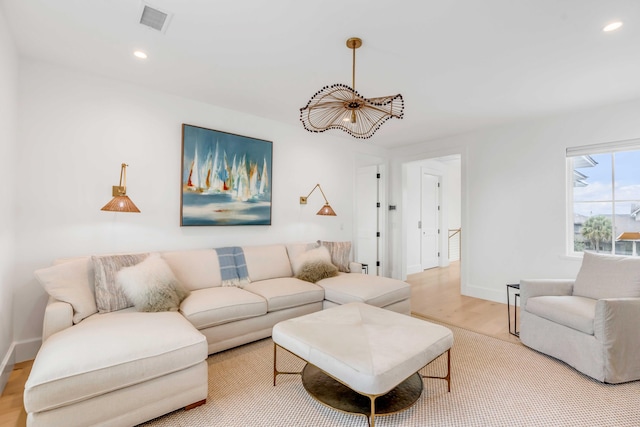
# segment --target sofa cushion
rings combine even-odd
[[[551,321],[571,328],[590,335],[594,335],[594,327],[595,311],[597,300],[589,298],[577,296],[540,296],[527,299],[526,306],[526,311]]]
[[[25,410],[30,413],[48,410],[72,404],[116,390],[121,389],[172,373],[201,363],[207,356],[207,339],[177,312],[142,313],[129,310],[91,316],[80,323],[55,334],[44,342],[37,355],[25,386],[24,399]]]
[[[47,268],[36,270],[34,273],[38,281],[43,287],[49,295],[56,299],[70,304],[73,309],[73,323],[77,324],[85,318],[97,312],[93,283],[93,272],[90,258],[80,258],[57,264]]]
[[[104,313],[119,310],[133,306],[116,282],[116,275],[121,268],[134,265],[140,262],[149,255],[145,253],[143,254],[132,254],[101,256],[91,256],[95,277],[95,287],[96,305],[99,313]]]
[[[363,302],[373,306],[382,307],[410,298],[410,286],[406,283],[402,281],[385,277],[361,274],[340,273],[338,276],[321,280],[316,284],[325,289],[325,300],[338,304],[344,304],[352,302]]]
[[[612,298],[640,297],[640,257],[626,257],[585,252],[581,267],[576,278],[573,289],[573,295],[581,296],[595,299]]]
[[[162,256],[169,265],[177,279],[186,289],[190,290],[203,289],[217,286],[221,286],[222,282],[217,254],[214,249],[208,249],[204,250],[190,250],[163,252]]]
[[[214,288],[195,290],[181,303],[180,312],[198,329],[202,329],[216,325],[252,317],[260,316],[267,313],[267,303],[265,299],[251,292],[235,287],[214,287]]]
[[[249,246],[243,247],[244,255],[249,275],[250,282],[282,277],[289,277],[293,276],[286,248],[284,245],[269,245],[267,246]]]
[[[320,286],[294,278],[278,278],[276,279],[264,280],[250,283],[244,287],[245,290],[259,295],[267,301],[268,312],[271,312],[316,302],[321,302],[324,298],[324,291]]]
[[[128,300],[133,303],[137,311],[148,312],[171,311],[178,311],[180,304],[189,294],[177,280],[165,260],[161,258],[159,254],[155,253],[150,255],[143,261],[133,266],[122,268],[117,275],[117,283],[123,290]]]

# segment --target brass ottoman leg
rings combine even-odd
[[[421,374],[422,378],[443,379],[447,381],[448,388],[448,392],[452,391],[451,390],[451,357],[450,353],[451,349],[448,349],[446,353],[447,353],[447,374],[443,377],[429,376],[423,375]]]
[[[370,425],[371,427],[375,427],[375,401],[378,396],[374,396],[370,395],[369,396],[371,403]]]

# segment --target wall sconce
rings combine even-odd
[[[122,162],[121,169],[119,186],[112,186],[112,193],[113,199],[100,209],[103,211],[125,212],[140,213],[140,211],[126,194],[126,167],[129,166]]]
[[[322,189],[318,183],[307,196],[300,196],[300,204],[307,204],[307,200],[310,195],[314,192],[317,187],[321,192],[325,202],[324,206],[316,213],[316,215],[327,216],[336,216],[335,212],[329,204],[325,195]]]

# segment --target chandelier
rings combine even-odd
[[[402,119],[404,110],[404,101],[401,94],[372,98],[363,98],[355,89],[355,50],[362,46],[362,40],[356,37],[347,39],[346,46],[352,50],[353,59],[352,68],[352,87],[342,84],[334,84],[330,86],[326,86],[312,96],[306,106],[300,109],[300,119],[305,129],[311,132],[323,132],[329,129],[341,129],[356,138],[369,139],[390,117]]]

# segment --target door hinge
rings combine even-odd
[[[376,237],[381,237],[381,232],[376,232]]]
[[[439,206],[438,206],[437,209],[439,212],[441,207]]]
[[[438,181],[437,186],[439,188],[440,188],[440,184]]]
[[[440,229],[438,229],[438,234],[440,234]]]
[[[381,207],[381,203],[379,202],[377,202],[376,205],[377,208],[380,208]]]
[[[380,179],[381,178],[381,174],[379,173],[377,173],[376,176],[377,179]]]
[[[439,253],[438,251],[437,256],[440,257],[440,252]]]
[[[376,265],[378,268],[381,264],[380,263],[380,261],[376,261]]]

